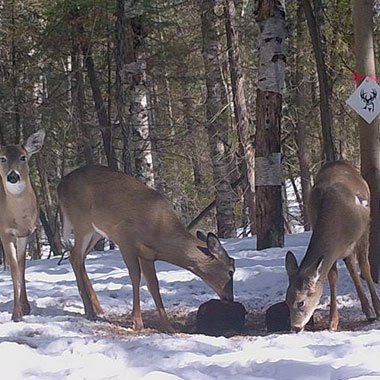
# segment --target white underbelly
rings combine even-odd
[[[92,227],[93,227],[95,231],[103,237],[109,239],[109,238],[106,233],[99,228],[93,223],[92,222]]]

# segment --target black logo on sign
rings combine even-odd
[[[363,88],[362,90],[361,88],[360,95],[362,102],[364,102],[365,105],[364,105],[363,109],[367,110],[370,112],[374,112],[375,106],[374,100],[377,98],[377,93],[376,89],[372,89],[370,92],[366,92]]]

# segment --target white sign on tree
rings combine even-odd
[[[368,77],[366,77],[347,100],[346,103],[362,117],[367,123],[371,123],[378,115],[380,112],[380,87],[375,80]]]

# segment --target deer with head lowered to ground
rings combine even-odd
[[[35,230],[38,216],[38,210],[36,196],[29,177],[29,169],[28,162],[31,156],[39,151],[43,144],[45,133],[42,129],[28,137],[25,145],[8,145],[0,147],[0,236],[4,249],[5,257],[9,264],[12,278],[14,295],[14,301],[12,319],[14,321],[20,321],[23,316],[30,313],[30,306],[27,298],[25,282],[25,269],[26,249],[28,238]]]
[[[305,255],[299,267],[293,253],[289,251],[286,256],[286,268],[289,278],[289,286],[287,290],[286,299],[290,312],[291,328],[295,331],[301,331],[309,320],[319,303],[323,290],[324,279],[328,278],[330,289],[330,306],[329,329],[334,331],[338,329],[339,317],[336,296],[337,268],[336,263],[339,258],[343,259],[354,283],[361,305],[362,309],[368,320],[373,320],[380,317],[380,302],[370,272],[368,257],[370,211],[369,206],[369,188],[365,181],[351,164],[343,161],[337,161],[326,164],[319,172],[311,192],[308,204],[313,232]],[[356,261],[358,261],[361,273],[367,283],[370,292],[374,311],[370,305],[362,285],[360,276],[357,270]]]
[[[233,288],[234,260],[230,258],[215,235],[208,233],[206,242],[191,235],[181,223],[172,208],[163,196],[132,177],[105,167],[89,166],[75,170],[63,178],[58,187],[58,195],[63,221],[63,232],[66,243],[73,229],[76,240],[69,256],[76,278],[79,291],[83,301],[86,318],[93,319],[103,312],[85,268],[85,257],[101,237],[107,237],[119,246],[123,258],[127,266],[132,283],[133,299],[132,317],[134,330],[143,329],[143,324],[140,306],[140,288],[141,272],[144,276],[157,308],[163,330],[173,331],[164,308],[159,289],[154,263],[157,260],[165,261],[189,270],[198,276],[216,292],[222,300],[233,301]]]

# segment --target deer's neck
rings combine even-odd
[[[317,222],[313,229],[312,236],[306,253],[300,267],[303,269],[307,268],[323,256],[324,259],[321,272],[322,278],[325,278],[333,265],[339,258],[343,257],[350,245],[350,242],[345,235],[345,231],[343,230],[342,225],[334,216],[334,210],[330,209],[326,213],[323,209],[319,214]]]
[[[201,251],[206,248],[204,243],[201,242],[186,231],[186,234],[181,233],[168,241],[164,242],[167,244],[161,244],[158,255],[158,259],[165,261],[188,270],[199,276],[204,273],[204,268],[206,263],[209,259],[206,254]]]

